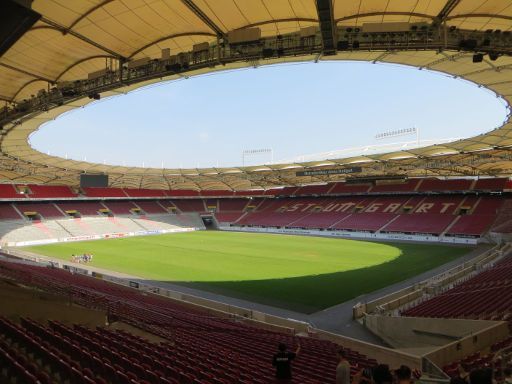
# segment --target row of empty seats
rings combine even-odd
[[[512,215],[507,212],[512,209],[508,199],[501,196],[452,194],[454,195],[422,195],[376,196],[362,195],[339,197],[287,197],[211,199],[194,198],[190,199],[130,200],[110,200],[94,201],[74,200],[51,202],[24,202],[0,203],[0,220],[22,220],[28,217],[39,219],[57,219],[71,216],[78,217],[111,215],[137,217],[141,215],[162,215],[168,213],[191,213],[208,214],[213,212],[220,223],[247,226],[276,227],[398,233],[414,233],[455,236],[481,236],[491,229],[498,231],[512,226]],[[508,211],[504,214],[501,212],[502,206]]]
[[[368,183],[356,184],[340,182],[304,186],[242,191],[220,190],[170,190],[104,187],[83,187],[80,193],[87,197],[110,198],[149,197],[194,197],[241,196],[294,196],[317,195],[330,195],[364,193],[401,193],[422,192],[481,191],[502,191],[510,188],[512,184],[507,178],[469,179],[449,179],[445,180],[432,178],[418,179],[376,182],[376,184]],[[69,186],[4,184],[0,184],[0,199],[43,198],[72,198],[80,195]]]
[[[466,372],[470,372],[476,369],[480,369],[486,367],[493,367],[493,361],[496,357],[501,358],[499,351],[512,346],[512,337],[509,337],[501,341],[495,343],[491,345],[489,353],[477,352],[468,356],[463,359],[453,362],[443,367],[444,372],[451,377],[455,377],[459,376],[461,367]],[[495,378],[499,381],[501,374],[499,365],[496,365]]]
[[[245,214],[241,211],[230,216],[235,219],[234,225],[245,226],[280,227],[312,229],[330,229],[335,230],[400,233],[443,234],[448,235],[481,236],[489,230],[498,216],[500,208],[506,199],[492,196],[437,195],[433,196],[417,196],[383,197],[368,196],[308,198],[254,199],[255,208]],[[225,213],[218,214],[226,221]]]
[[[274,381],[274,370],[270,362],[278,342],[283,342],[292,347],[301,342],[301,352],[294,364],[294,382],[304,384],[334,383],[337,360],[336,352],[341,347],[331,342],[308,337],[299,338],[285,333],[260,329],[242,322],[216,316],[199,308],[186,307],[178,302],[152,295],[141,294],[137,291],[80,275],[73,275],[63,270],[0,261],[0,276],[14,280],[20,283],[58,294],[62,294],[81,305],[108,311],[110,319],[119,320],[159,336],[168,341],[157,344],[127,333],[100,328],[93,330],[77,325],[70,327],[51,320],[47,326],[23,318],[20,326],[0,319],[0,332],[8,345],[11,339],[29,345],[39,351],[40,345],[47,349],[48,344],[66,356],[64,374],[70,376],[74,374],[73,367],[82,377],[79,382],[89,383],[84,377],[89,377],[95,382],[124,382],[128,379],[139,383],[228,384],[232,383],[249,384],[266,384]],[[375,366],[377,362],[355,351],[346,349],[353,374],[362,368]],[[52,362],[53,356],[44,356]]]
[[[174,215],[168,214],[136,217],[132,218],[122,217],[88,217],[75,219],[71,218],[67,219],[48,220],[29,223],[22,221],[0,221],[0,244],[6,244],[49,239],[59,239],[97,235],[100,236],[108,234],[113,234],[148,231],[166,231],[179,230],[183,228],[204,229],[204,225],[200,217],[196,214],[182,214]]]
[[[492,267],[461,283],[447,291],[403,312],[403,316],[451,318],[498,319],[512,319],[512,309],[510,305],[512,301],[512,256],[508,256],[497,263]]]

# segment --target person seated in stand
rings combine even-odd
[[[278,383],[291,383],[292,375],[291,363],[296,357],[299,353],[301,348],[300,343],[294,353],[287,351],[287,345],[281,342],[278,346],[278,353],[274,354],[272,364],[276,369],[276,378]]]
[[[411,384],[412,382],[412,372],[411,370],[408,366],[402,365],[396,370],[395,371],[395,375],[397,383],[398,384]]]
[[[493,384],[493,370],[490,368],[482,368],[480,369],[476,369],[470,372],[469,379],[469,383],[472,384]]]
[[[392,384],[393,382],[393,377],[392,373],[391,373],[388,365],[384,364],[379,364],[374,368],[372,373],[373,381],[377,384]]]
[[[336,384],[350,384],[350,364],[347,359],[347,354],[345,350],[341,349],[338,352],[338,356],[339,360],[338,364],[336,368]]]
[[[512,368],[510,367],[506,367],[503,371],[503,379],[505,384],[512,384]]]

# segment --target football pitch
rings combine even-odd
[[[149,280],[185,285],[203,290],[306,313],[312,313],[401,281],[451,261],[469,252],[470,248],[464,247],[402,243],[380,243],[341,239],[299,236],[209,231],[193,232],[81,242],[71,242],[29,247],[28,251],[69,261],[72,254],[93,253],[92,266],[133,275]]]

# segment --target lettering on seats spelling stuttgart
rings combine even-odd
[[[331,169],[326,170],[304,171],[296,172],[296,177],[309,176],[330,175],[342,174],[361,173],[362,171],[362,167],[353,167],[349,168]]]
[[[277,211],[282,212],[345,212],[349,212],[356,206],[361,203],[356,200],[343,202],[337,201],[329,201],[321,203],[296,203],[292,205],[279,207]],[[435,203],[427,202],[419,205],[413,213],[442,213],[440,214],[450,213],[455,208],[456,204],[452,202],[443,202],[436,205]],[[379,212],[388,213],[394,213],[401,207],[403,203],[397,202],[386,203],[378,202],[373,202],[364,208],[363,212],[370,213],[375,213]]]

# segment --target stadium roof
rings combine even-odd
[[[109,79],[101,78],[93,93],[77,94],[61,103],[40,106],[38,110],[27,109],[23,118],[3,120],[4,132],[1,139],[0,179],[6,182],[30,183],[77,184],[80,172],[109,173],[112,185],[154,188],[247,189],[323,182],[358,176],[453,176],[510,175],[512,170],[509,149],[512,145],[512,123],[482,135],[452,143],[384,154],[314,162],[226,168],[182,169],[164,169],[110,166],[64,159],[43,154],[31,148],[28,142],[28,136],[42,124],[69,110],[92,102],[95,94],[105,97],[129,91],[151,83],[220,70],[295,61],[356,60],[402,64],[438,71],[477,83],[495,92],[510,104],[512,100],[512,62],[510,33],[512,29],[512,4],[498,0],[175,0],[34,0],[31,8],[42,16],[0,59],[0,98],[10,105],[21,105],[42,89],[49,90],[53,86],[95,77],[90,75],[108,69]],[[362,168],[362,173],[297,176],[297,171],[347,168],[355,165]],[[238,32],[256,28],[261,32],[260,43],[230,45]],[[145,73],[126,78],[126,71],[144,68]],[[201,43],[209,43],[207,57],[199,56]],[[315,28],[313,42],[307,42],[309,26]],[[157,75],[150,71],[158,65],[152,61],[165,63]],[[161,50],[171,49],[165,59]],[[136,65],[139,58],[146,67]],[[403,30],[406,22],[411,28]]]

